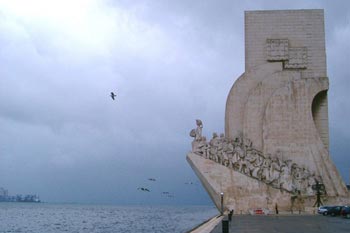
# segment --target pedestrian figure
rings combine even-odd
[[[233,208],[232,211],[231,209],[228,215],[229,221],[233,220],[232,219],[232,216],[234,212]]]

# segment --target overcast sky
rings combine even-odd
[[[231,87],[238,76],[244,72],[244,10],[291,9],[325,9],[325,19],[328,75],[330,80],[329,101],[330,148],[332,158],[347,183],[350,175],[350,126],[347,120],[350,116],[349,83],[350,27],[350,2],[346,0],[341,1],[301,0],[288,1],[238,0],[165,1],[59,0],[55,1],[43,0],[0,0],[0,186],[6,187],[11,194],[22,193],[38,193],[43,201],[130,204],[211,204],[210,200],[185,159],[191,145],[190,130],[195,127],[195,119],[200,118],[204,124],[204,134],[208,136],[213,132],[223,132],[226,98]],[[148,187],[152,192],[146,193],[138,191],[137,187]],[[173,193],[174,198],[168,198],[160,193],[165,191]],[[112,90],[117,93],[115,102],[108,96]],[[156,178],[156,183],[147,179]],[[195,182],[191,186],[184,182]]]

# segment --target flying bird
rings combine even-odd
[[[140,187],[137,189],[139,190],[147,192],[151,192],[150,191],[148,188]]]
[[[156,179],[154,178],[150,178],[147,180],[152,181],[156,181]]]
[[[113,93],[115,92],[111,92],[110,95],[113,100],[115,100],[116,94]]]

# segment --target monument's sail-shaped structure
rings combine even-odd
[[[329,155],[328,110],[327,90],[329,86],[326,65],[324,22],[324,10],[279,10],[275,11],[245,11],[245,72],[236,80],[229,93],[226,104],[225,135],[215,135],[207,142],[205,137],[201,135],[202,122],[197,120],[197,129],[191,132],[194,137],[192,144],[192,152],[188,154],[187,159],[218,208],[221,209],[220,193],[224,193],[224,204],[226,209],[234,209],[245,212],[255,208],[262,208],[286,210],[297,209],[305,211],[311,210],[315,202],[315,184],[322,184],[323,200],[328,203],[336,203],[349,200],[349,193]]]

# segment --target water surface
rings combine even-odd
[[[0,232],[47,233],[61,232],[82,233],[126,233],[130,232],[137,233],[180,233],[185,232],[218,213],[215,207],[211,206],[127,206],[105,205],[56,204],[36,203],[0,203]]]

